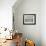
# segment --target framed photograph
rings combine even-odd
[[[23,14],[23,24],[26,25],[35,25],[36,23],[36,14]]]

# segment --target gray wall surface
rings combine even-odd
[[[17,30],[18,32],[22,32],[23,33],[23,37],[29,39],[33,40],[35,42],[36,46],[41,46],[41,33],[40,26],[41,28],[40,23],[41,12],[40,14],[41,10],[41,1],[39,0],[23,0],[22,2],[17,5],[19,6],[15,6],[18,4],[14,5],[13,9],[14,19],[15,31]],[[23,25],[23,14],[36,14],[36,25]],[[19,2],[19,1],[18,0],[18,2]]]

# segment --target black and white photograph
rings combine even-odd
[[[36,23],[36,14],[24,14],[23,17],[23,24],[28,25],[35,25]]]

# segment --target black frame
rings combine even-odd
[[[23,24],[26,25],[35,25],[36,23],[36,14],[23,14]],[[29,15],[33,15],[34,17],[34,23],[24,23],[24,16],[27,15],[25,16]]]

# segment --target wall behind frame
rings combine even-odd
[[[16,21],[14,23],[15,23],[15,30],[18,30],[18,32],[22,32],[23,33],[23,36],[25,38],[27,37],[28,39],[31,39],[35,41],[36,44],[36,46],[41,46],[41,42],[45,41],[42,38],[43,38],[43,34],[46,32],[42,33],[43,31],[42,31],[42,27],[44,27],[43,24],[42,24],[44,20],[43,19],[42,17],[43,15],[40,15],[45,13],[42,13],[43,11],[41,8],[45,5],[41,0],[24,0],[20,3],[20,5],[18,5],[18,7],[16,8],[15,7],[13,8],[14,10],[13,11],[14,11],[14,16],[15,17],[14,20]],[[23,25],[23,14],[36,14],[36,25]],[[41,20],[43,20],[42,23]],[[29,34],[27,35],[27,34]],[[42,36],[42,38],[41,37]],[[44,2],[45,2],[45,1]],[[14,5],[15,6],[15,5]],[[43,6],[42,5],[43,5]],[[44,9],[44,8],[43,9]],[[41,11],[42,11],[42,12]],[[41,25],[42,25],[42,26]],[[44,30],[44,29],[43,29]],[[42,40],[41,39],[42,39]],[[43,43],[44,44],[44,43]],[[45,45],[44,46],[45,46]]]

